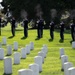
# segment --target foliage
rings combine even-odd
[[[74,9],[75,7],[74,8],[75,2],[74,0],[3,0],[3,3],[2,3],[5,7],[5,9],[7,9],[7,5],[10,5],[10,9],[13,13],[13,16],[15,16],[17,20],[21,20],[21,14],[20,14],[22,9],[25,9],[28,13],[28,18],[29,20],[33,19],[37,19],[35,7],[39,4],[41,5],[41,8],[43,12],[43,17],[45,20],[47,24],[47,26],[48,26],[51,19],[51,15],[50,10],[52,9],[56,9],[57,11],[57,17],[54,18],[54,19],[56,23],[56,24],[60,22],[61,15],[66,9],[68,11],[70,9]]]

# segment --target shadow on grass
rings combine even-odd
[[[71,45],[73,41],[71,39],[70,43]]]
[[[23,40],[28,38],[24,36],[20,39]]]
[[[27,58],[21,58],[23,60]]]
[[[5,73],[2,75],[13,75],[11,74],[5,74]]]
[[[35,40],[39,40],[41,39],[37,37]]]
[[[13,65],[17,65],[16,66],[20,64],[20,63],[15,64],[14,62]]]
[[[7,38],[10,39],[11,39],[15,36],[11,36],[9,37]]]
[[[41,73],[42,73],[42,71],[38,72]]]
[[[2,46],[6,46],[6,44],[2,44]]]
[[[49,42],[52,42],[53,40],[54,39],[49,39]]]
[[[61,39],[60,38],[59,42],[62,43],[65,41]]]
[[[62,72],[64,72],[64,69],[61,69]]]
[[[5,56],[12,56],[10,55],[6,54],[8,55]]]
[[[0,61],[3,61],[3,59],[0,59]]]
[[[17,52],[16,51],[18,50],[13,49],[13,51]]]
[[[71,40],[70,42],[72,45],[72,42],[75,42],[75,41]]]

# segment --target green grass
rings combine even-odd
[[[37,30],[30,30],[28,31],[29,35],[28,33],[29,37],[26,39],[21,39],[23,36],[23,28],[19,26],[16,30],[16,36],[13,38],[8,38],[13,35],[11,33],[11,29],[10,25],[6,26],[8,27],[2,28],[2,36],[0,36],[0,42],[2,42],[2,39],[5,35],[7,39],[7,44],[11,44],[13,49],[13,42],[16,41],[19,43],[19,47],[18,52],[20,52],[21,48],[24,47],[25,47],[25,45],[30,43],[30,41],[33,41],[34,42],[34,46],[35,46],[34,50],[31,51],[29,55],[28,54],[26,59],[21,59],[21,61],[19,65],[14,65],[13,63],[13,74],[11,75],[18,75],[18,70],[21,69],[25,68],[25,69],[29,67],[29,63],[30,64],[34,63],[34,57],[37,56],[39,51],[41,51],[42,46],[43,44],[47,44],[48,48],[47,58],[46,56],[45,61],[43,65],[42,64],[43,70],[40,74],[41,75],[64,75],[64,72],[61,71],[61,62],[59,58],[59,48],[63,47],[65,50],[65,54],[68,55],[69,61],[73,63],[75,67],[75,59],[74,61],[75,57],[75,49],[72,49],[70,41],[71,41],[71,35],[69,30],[65,31],[65,38],[64,42],[59,42],[60,38],[59,33],[59,29],[58,31],[56,30],[55,29],[54,35],[54,39],[53,41],[49,41],[50,37],[49,34],[49,30],[47,29],[48,30],[44,30],[43,38],[39,40],[36,40],[37,36]],[[0,75],[3,75],[4,71],[4,67],[3,64],[4,66],[4,61],[2,60],[0,60]],[[4,47],[5,53],[5,57],[12,57],[13,60],[13,53],[15,52],[14,50],[11,56],[6,56],[7,52],[6,54],[7,50],[6,52],[6,45],[2,45],[3,49]]]

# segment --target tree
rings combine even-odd
[[[6,7],[4,8],[7,9],[7,5],[10,5],[10,10],[12,11],[13,15],[14,16],[15,16],[17,20],[20,20],[21,18],[20,14],[21,16],[21,10],[26,9],[24,10],[28,12],[28,18],[30,19],[34,19],[38,16],[36,16],[36,12],[35,7],[38,5],[36,4],[40,4],[42,9],[43,14],[43,18],[48,22],[50,21],[51,17],[50,9],[51,10],[52,9],[56,9],[57,11],[57,18],[56,16],[54,20],[57,21],[58,18],[58,22],[61,16],[61,13],[67,9],[67,10],[70,9],[74,9],[75,7],[74,8],[75,2],[74,0],[3,0],[2,4]],[[6,10],[5,11],[6,13]]]

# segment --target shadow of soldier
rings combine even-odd
[[[62,43],[65,41],[61,39],[60,38],[59,42]]]
[[[42,38],[36,37],[35,41],[36,40],[40,40]]]
[[[73,40],[71,40],[70,42],[72,45]]]
[[[23,40],[27,38],[28,37],[23,36],[21,39]]]
[[[8,39],[11,39],[15,36],[9,36]]]
[[[47,40],[50,42],[51,42],[54,40],[52,39]]]

